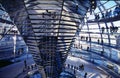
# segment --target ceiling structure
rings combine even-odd
[[[120,54],[119,50],[120,46],[120,37],[119,32],[120,25],[119,27],[120,19],[119,11],[120,10],[116,11],[115,7],[119,7],[120,3],[120,1],[112,0],[114,1],[108,0],[104,1],[98,0],[95,1],[91,0],[42,0],[11,0],[13,1],[7,0],[1,0],[0,3],[1,3],[3,7],[1,8],[0,6],[0,13],[4,11],[6,13],[4,13],[2,18],[0,18],[0,22],[1,26],[9,26],[7,30],[7,32],[2,32],[1,37],[6,35],[11,29],[13,27],[17,26],[21,34],[29,48],[29,52],[32,53],[34,59],[39,68],[41,74],[45,77],[55,78],[59,76],[59,74],[61,71],[69,51],[73,46],[81,51],[77,52],[77,56],[82,57],[86,60],[97,63],[98,64],[103,66],[107,69],[111,71],[108,67],[109,65],[112,66],[113,77],[119,78],[120,62],[119,63],[120,58]],[[111,9],[111,14],[110,14],[106,16],[107,12],[109,12]],[[96,15],[99,15],[99,17],[96,18]],[[10,16],[12,20],[10,20],[9,16],[10,14]],[[4,18],[8,17],[8,19],[7,20]],[[74,51],[73,54],[75,53]]]
[[[16,26],[17,26],[27,45],[29,49],[30,53],[32,53],[34,59],[40,70],[40,73],[45,77],[54,78],[58,77],[60,73],[62,70],[63,65],[66,59],[68,52],[69,51],[74,39],[73,39],[76,34],[76,30],[77,32],[81,27],[82,22],[83,24],[83,20],[87,12],[90,11],[96,7],[96,2],[92,0],[48,0],[12,0],[14,1],[6,0],[2,0],[1,2],[4,7],[9,14],[11,18],[14,22]]]

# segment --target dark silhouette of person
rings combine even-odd
[[[106,11],[105,16],[105,18],[108,18],[109,17],[109,13],[110,12]]]
[[[98,40],[98,45],[99,43],[99,38]]]
[[[103,26],[102,29],[102,33],[104,33],[105,28]]]
[[[117,32],[118,31],[118,27],[114,27],[114,32]]]
[[[105,16],[104,12],[103,14],[102,12],[102,18],[106,17]]]
[[[115,16],[120,14],[120,6],[116,6],[116,8],[115,8],[113,13],[114,15]]]
[[[79,70],[82,70],[80,69],[84,70],[84,65],[82,64],[83,65],[79,65]]]
[[[101,51],[101,55],[105,54],[104,53],[104,51]]]
[[[97,15],[97,19],[100,19],[100,17],[98,13]]]
[[[95,18],[97,21],[100,17],[99,14],[95,14]]]
[[[103,40],[101,40],[101,44],[103,45]]]
[[[42,18],[46,17],[44,15],[46,14],[42,13]]]
[[[70,68],[70,65],[68,63],[68,68]]]
[[[6,27],[4,27],[3,35],[4,33],[5,35],[6,29]]]
[[[78,5],[76,5],[76,12],[78,9]]]
[[[73,65],[71,65],[71,69],[73,69]]]
[[[85,78],[87,78],[87,72],[85,72],[84,77]]]
[[[88,41],[88,37],[86,37],[86,41]]]
[[[27,67],[27,63],[25,59],[24,61],[25,69]]]
[[[112,17],[112,12],[111,9],[108,13],[108,17]]]
[[[97,14],[95,14],[95,19],[97,19]]]
[[[89,47],[87,47],[87,52],[89,49]]]
[[[74,70],[74,74],[76,74],[75,68]]]
[[[91,42],[91,37],[89,37],[89,41]]]
[[[81,48],[82,50],[82,46],[81,44]]]

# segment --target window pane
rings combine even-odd
[[[99,1],[103,4],[104,3],[108,1],[101,1],[103,0]]]
[[[97,7],[94,12],[96,13],[100,12],[100,11]]]
[[[105,8],[108,9],[116,5],[117,4],[113,1],[110,1],[105,4],[104,5]]]

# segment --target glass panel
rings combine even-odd
[[[106,9],[108,9],[116,5],[117,4],[113,1],[111,1],[107,2],[107,3],[103,5]]]
[[[100,11],[97,7],[94,12],[96,13],[100,12]]]
[[[103,3],[108,2],[104,0],[99,1],[103,4]]]
[[[118,0],[115,1],[119,4],[120,4],[120,1]]]
[[[104,11],[104,9],[101,5],[100,7],[101,11]]]

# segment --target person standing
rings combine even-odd
[[[84,77],[85,78],[87,78],[87,72],[85,72]]]
[[[27,63],[25,59],[24,61],[25,69],[27,67]]]

